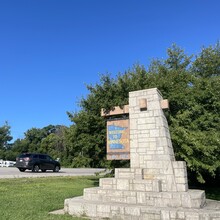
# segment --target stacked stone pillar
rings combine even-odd
[[[175,161],[174,153],[171,140],[167,121],[163,112],[163,108],[164,101],[160,93],[157,89],[151,89],[147,90],[143,90],[135,92],[131,92],[129,95],[130,140],[131,168],[142,168],[143,179],[152,179],[161,180],[162,187],[161,191],[184,191],[188,190],[186,167],[186,163]],[[140,103],[145,99],[146,107],[141,109]]]
[[[206,206],[208,200],[205,199],[205,192],[201,190],[189,190],[188,187],[186,165],[184,161],[175,161],[173,149],[168,126],[166,118],[163,112],[165,102],[157,88],[132,92],[129,93],[129,109],[130,131],[130,168],[119,168],[115,169],[115,178],[101,178],[99,187],[89,188],[84,189],[84,193],[82,197],[78,197],[65,200],[64,207],[65,212],[75,216],[86,216],[92,219],[139,220],[182,220],[220,220],[220,204],[215,202],[210,205]]]

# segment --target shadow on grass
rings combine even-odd
[[[92,177],[87,179],[90,180],[93,182],[93,186],[96,187],[100,186],[99,185],[99,179],[101,178],[96,177]]]

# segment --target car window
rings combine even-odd
[[[40,160],[41,159],[45,159],[44,160],[47,158],[46,155],[39,155]]]
[[[18,157],[20,158],[24,158],[29,157],[32,155],[30,154],[22,154]]]
[[[46,155],[47,160],[52,160],[52,158],[51,157],[47,155],[47,157]]]
[[[38,159],[38,155],[36,154],[34,155],[33,156],[34,159]]]

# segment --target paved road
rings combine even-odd
[[[61,168],[60,172],[56,173],[52,172],[53,171],[48,171],[44,173],[40,172],[36,173],[30,172],[32,171],[27,170],[24,172],[20,172],[17,168],[13,167],[0,167],[0,178],[14,178],[33,177],[41,177],[60,176],[84,176],[95,175],[96,172],[104,171],[104,169],[98,168]]]

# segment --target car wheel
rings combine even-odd
[[[21,172],[25,172],[26,169],[22,168],[19,168],[20,173]]]
[[[46,169],[43,169],[40,171],[45,172],[46,172]]]
[[[54,168],[53,172],[59,172],[60,169],[59,166],[56,165]]]
[[[32,171],[33,172],[39,172],[40,168],[39,165],[34,165]]]

